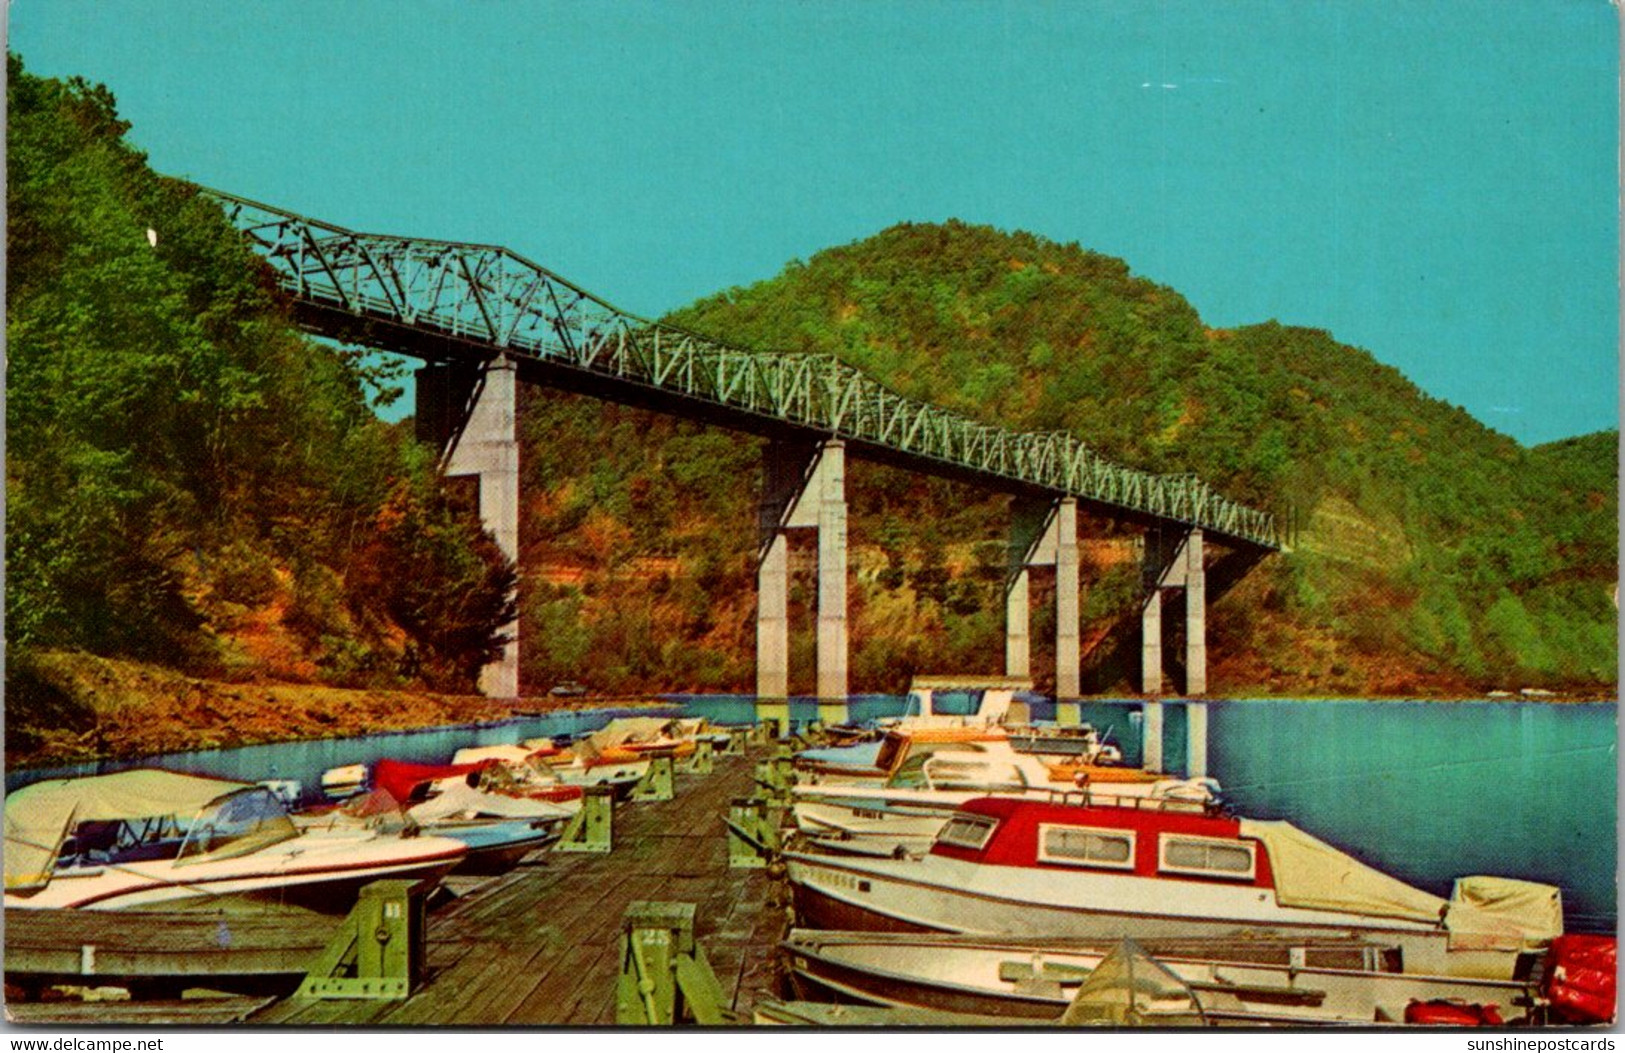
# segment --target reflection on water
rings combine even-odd
[[[1612,930],[1616,915],[1616,705],[1602,704],[1346,702],[1262,700],[1209,702],[1209,773],[1221,781],[1237,813],[1258,818],[1285,818],[1385,871],[1444,895],[1453,877],[1486,872],[1560,885],[1571,927]],[[447,761],[457,749],[592,731],[616,716],[651,711],[618,709],[563,712],[478,726],[170,754],[119,762],[6,772],[6,790],[40,779],[148,766],[250,781],[271,778],[299,780],[307,803],[319,797],[320,775],[329,768],[385,758],[431,763]],[[1081,717],[1107,733],[1132,765],[1142,757],[1139,701],[1085,702]],[[674,696],[667,713],[703,716],[722,724],[752,723],[756,710],[750,696]],[[1183,771],[1187,722],[1181,704],[1166,705],[1163,754],[1169,768]],[[855,696],[847,706],[847,719],[856,722],[901,714],[905,700],[897,696]],[[817,700],[797,697],[789,702],[790,719],[799,724],[819,718]],[[1034,699],[1031,706],[1035,719],[1053,719],[1054,705]]]

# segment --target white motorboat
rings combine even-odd
[[[1079,803],[1128,803],[1199,813],[1217,808],[1219,786],[1213,779],[1154,778],[1084,787],[1050,780],[1048,767],[1034,755],[1015,751],[1006,741],[946,743],[933,752],[913,754],[879,788],[851,783],[798,785],[792,789],[792,808],[797,828],[813,842],[830,850],[871,855],[924,852],[959,806],[980,796],[1007,796],[1049,801],[1065,798]]]
[[[1252,936],[1228,939],[1170,939],[1140,942],[1139,949],[1196,993],[1208,1021],[1273,1025],[1396,1024],[1427,1015],[1416,1007],[1440,1003],[1472,1008],[1485,1021],[1510,1023],[1540,1015],[1543,995],[1533,976],[1502,980],[1420,975],[1398,971],[1396,949],[1354,938],[1295,941]],[[1089,942],[1065,938],[842,932],[797,929],[781,944],[799,995],[878,1005],[1045,1020],[1057,1019],[1119,946],[1119,941]]]
[[[877,859],[789,852],[784,856],[802,924],[829,929],[1066,936],[1094,940],[1232,936],[1247,931],[1301,939],[1357,935],[1398,948],[1407,972],[1506,979],[1563,932],[1560,892],[1553,886],[1501,878],[1462,878],[1449,901],[1413,888],[1282,822],[1259,822],[1162,808],[1079,806],[991,796],[967,802],[943,828],[927,855],[919,859]]]
[[[87,908],[110,910],[246,897],[333,911],[348,910],[362,885],[382,878],[439,879],[463,857],[467,848],[458,841],[433,837],[400,837],[365,829],[304,834],[294,824],[280,800],[264,787],[150,769],[140,769],[102,776],[36,783],[7,796],[5,807],[5,907],[38,909]]]

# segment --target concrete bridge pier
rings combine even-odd
[[[442,448],[442,473],[451,478],[472,478],[477,488],[477,503],[482,523],[493,535],[502,553],[515,562],[519,559],[519,445],[517,431],[517,364],[503,354],[476,368],[430,365],[416,372],[416,418],[419,437]],[[519,693],[519,628],[516,620],[503,628],[510,638],[499,660],[484,667],[479,678],[479,691],[490,697],[516,697]]]
[[[848,686],[847,565],[847,514],[844,487],[844,443],[834,440],[813,444],[771,443],[764,454],[763,487],[759,510],[760,539],[758,571],[757,692],[758,706],[783,706],[788,696],[788,530],[815,529],[818,537],[817,688],[821,719],[830,722],[845,721]]]
[[[1201,695],[1207,692],[1207,673],[1205,632],[1206,578],[1203,561],[1203,536],[1200,528],[1192,528],[1169,543],[1156,538],[1148,538],[1145,550],[1145,577],[1150,587],[1142,609],[1142,692],[1149,695],[1161,695],[1163,686],[1162,603],[1164,590],[1183,589],[1185,594],[1185,659],[1186,679],[1184,695]]]
[[[1049,504],[1018,503],[1013,510],[1011,536],[1011,565],[1006,584],[1006,676],[1031,677],[1030,624],[1030,567],[1053,565],[1056,569],[1056,699],[1075,699],[1080,695],[1081,671],[1079,614],[1080,606],[1080,577],[1077,538],[1076,499],[1068,497]]]

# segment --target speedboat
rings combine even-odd
[[[1508,979],[1563,932],[1560,890],[1548,885],[1495,877],[1462,877],[1449,901],[1407,885],[1284,822],[1264,822],[1162,808],[1055,804],[1021,798],[986,797],[968,801],[953,815],[922,859],[888,859],[787,852],[785,858],[801,924],[828,929],[1065,936],[1093,940],[1234,936],[1245,931],[1301,940],[1355,935],[1397,948],[1406,972]]]
[[[797,828],[813,844],[833,851],[875,855],[924,852],[959,806],[972,799],[989,795],[1155,807],[1199,813],[1217,809],[1219,787],[1215,780],[1159,777],[1099,785],[1054,782],[1046,765],[1030,754],[1016,752],[1005,741],[949,744],[935,751],[911,755],[880,788],[854,784],[798,785],[792,789],[792,809]]]
[[[1290,1025],[1401,1023],[1418,1015],[1416,1006],[1438,1003],[1474,1008],[1480,1017],[1497,1023],[1534,1022],[1553,999],[1552,979],[1565,960],[1559,951],[1549,955],[1544,969],[1511,980],[1427,975],[1399,972],[1395,948],[1353,937],[1294,940],[1249,935],[1241,938],[1137,940],[1138,948],[1195,992],[1212,1022]],[[1119,946],[1119,941],[1088,942],[1076,938],[841,932],[796,929],[781,944],[798,996],[876,1005],[1051,1021],[1058,1017]]]
[[[457,751],[453,759],[456,764],[471,763],[493,758],[532,768],[539,775],[580,790],[588,786],[607,785],[614,789],[617,797],[624,799],[650,769],[650,757],[628,750],[615,748],[598,751],[584,740],[570,749],[562,750],[549,743],[529,742],[523,744],[465,748]]]
[[[483,807],[485,800],[464,801],[454,789],[407,808],[388,789],[378,788],[347,801],[342,807],[294,815],[295,823],[307,834],[318,835],[367,828],[390,834],[413,837],[423,834],[460,841],[468,850],[451,872],[463,874],[497,874],[512,868],[527,855],[556,841],[568,812],[549,802],[534,802],[532,813],[521,802],[507,815],[493,815]],[[446,798],[470,807],[446,807]]]
[[[404,837],[363,829],[307,835],[295,825],[281,801],[265,787],[151,769],[139,769],[110,775],[35,783],[7,796],[5,807],[5,903],[6,908],[113,910],[246,897],[295,904],[330,913],[352,907],[361,886],[384,877],[434,881],[450,870],[468,851],[461,842],[437,837]]]

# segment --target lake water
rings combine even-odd
[[[1209,702],[1209,773],[1220,780],[1236,813],[1255,818],[1285,818],[1384,871],[1445,896],[1455,876],[1484,873],[1541,881],[1561,887],[1571,928],[1612,931],[1617,918],[1617,721],[1615,704],[1557,705],[1517,702],[1456,703],[1258,700]],[[242,780],[297,779],[309,799],[318,793],[320,774],[331,767],[386,758],[443,763],[457,748],[592,731],[626,709],[558,713],[491,724],[351,738],[169,754],[135,761],[6,772],[7,791],[38,779],[148,765]],[[1081,718],[1108,732],[1132,764],[1141,758],[1141,702],[1129,700],[1084,703]],[[740,696],[674,696],[668,713],[706,716],[719,724],[753,722],[753,700]],[[1182,704],[1165,704],[1164,755],[1169,769],[1183,771],[1187,720]],[[904,700],[895,696],[858,696],[848,706],[853,721],[899,714]],[[813,699],[791,699],[790,714],[797,723],[817,718]],[[1054,705],[1036,699],[1030,704],[1036,719],[1053,719]]]

